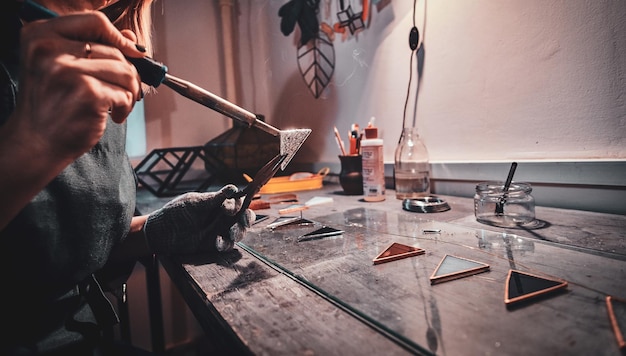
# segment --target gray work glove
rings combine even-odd
[[[228,251],[232,249],[235,242],[240,241],[255,219],[254,211],[248,209],[237,216],[241,208],[244,197],[234,198],[239,189],[233,185],[226,185],[217,192],[207,193],[201,193],[193,192],[184,194],[172,200],[159,209],[149,215],[144,226],[144,231],[150,250],[158,254],[185,254],[210,251]]]

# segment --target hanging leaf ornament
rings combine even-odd
[[[334,71],[335,59],[335,54],[332,42],[328,40],[326,34],[319,32],[316,38],[298,49],[298,65],[302,76],[307,86],[315,98],[319,98],[323,91],[330,82]]]

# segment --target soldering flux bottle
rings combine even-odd
[[[430,195],[430,169],[428,152],[415,127],[405,127],[403,131],[397,147],[395,151],[394,164],[394,176],[396,195],[396,199],[410,199],[424,197]]]
[[[365,129],[365,137],[361,142],[363,188],[364,200],[370,202],[382,201],[385,200],[385,182],[383,152],[383,140],[378,137],[378,128],[375,127],[372,120]]]

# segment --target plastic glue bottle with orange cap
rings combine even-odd
[[[363,182],[364,200],[370,202],[382,201],[385,200],[385,180],[384,171],[383,148],[383,140],[378,137],[378,128],[374,126],[375,117],[373,117],[365,129],[365,138],[361,140],[362,170]]]

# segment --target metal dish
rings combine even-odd
[[[428,197],[405,199],[403,200],[402,205],[403,209],[409,211],[413,212],[426,213],[437,213],[446,211],[451,209],[447,202],[437,197],[428,196]]]

